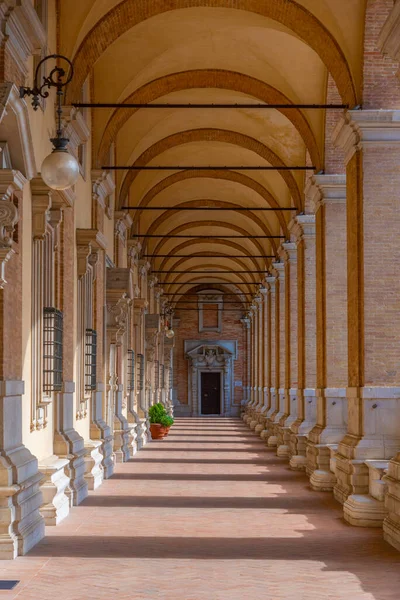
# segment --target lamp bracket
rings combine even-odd
[[[73,78],[74,71],[72,62],[65,56],[58,54],[54,54],[44,57],[38,64],[35,73],[33,88],[21,86],[20,89],[20,98],[24,98],[26,96],[32,96],[32,108],[36,111],[40,105],[40,98],[46,99],[49,95],[49,90],[54,87],[59,95],[62,95],[62,90]],[[66,62],[69,67],[68,76],[65,69],[57,65],[52,69],[48,76],[43,76],[43,82],[40,86],[40,74],[41,66],[50,59],[60,59]]]

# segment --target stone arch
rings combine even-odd
[[[162,224],[167,222],[171,218],[181,210],[185,208],[200,206],[204,205],[204,202],[200,200],[194,200],[181,203],[176,205],[176,210],[170,210],[166,211],[151,223],[150,227],[145,231],[140,232],[145,233],[153,234]],[[267,226],[258,216],[250,213],[243,214],[243,211],[238,210],[237,205],[223,201],[218,201],[218,204],[222,206],[232,208],[234,212],[247,217],[257,225],[265,235],[271,235],[271,232]],[[190,221],[188,221],[187,225],[190,225]],[[209,201],[210,205],[213,201]]]
[[[200,141],[213,141],[229,143],[249,150],[255,153],[268,162],[273,166],[280,167],[286,166],[283,160],[267,146],[250,136],[232,131],[210,128],[203,128],[201,129],[194,129],[176,133],[160,140],[151,146],[138,157],[134,164],[136,166],[146,165],[154,158],[160,154],[174,147],[188,143]],[[290,171],[279,171],[279,173],[289,189],[293,200],[294,206],[301,211],[302,203],[300,192],[295,179]],[[123,181],[120,194],[121,198],[125,198],[128,194],[130,188],[140,171],[129,171]]]
[[[239,244],[231,240],[220,240],[216,239],[213,241],[213,245],[226,246],[245,254],[244,259],[250,259],[256,268],[259,268],[258,260],[254,258],[248,250],[244,248]],[[163,268],[168,260],[172,257],[172,259],[179,258],[180,254],[174,254],[174,253],[189,247],[194,243],[189,240],[179,244],[170,250],[171,255],[170,258],[164,258],[160,264],[160,268]],[[209,242],[205,242],[201,240],[196,240],[196,245],[200,245],[205,244],[209,245]],[[205,249],[204,254],[208,253]]]
[[[167,232],[170,235],[178,234],[188,229],[195,227],[202,227],[200,226],[211,227],[216,226],[233,231],[240,234],[244,237],[246,237],[248,232],[244,229],[236,225],[222,222],[208,220],[206,221],[196,221],[178,226],[172,230]],[[153,253],[157,254],[167,240],[163,237],[155,247]],[[264,249],[257,239],[251,239],[252,243],[256,246],[260,254],[264,253]],[[273,251],[276,255],[277,249],[275,239],[270,239],[269,242],[274,249]],[[140,234],[138,234],[138,238],[140,239]]]
[[[268,104],[292,104],[291,100],[277,89],[264,82],[250,76],[231,71],[215,69],[199,69],[180,72],[165,76],[146,84],[134,92],[124,100],[124,103],[149,103],[160,97],[176,91],[199,88],[211,88],[229,90],[244,93]],[[322,161],[317,142],[307,119],[300,109],[282,109],[278,110],[292,123],[303,139],[313,163],[319,171],[322,167]],[[100,144],[98,155],[100,157],[98,167],[106,160],[110,147],[118,132],[132,115],[139,109],[116,109],[111,116],[104,131]]]
[[[202,256],[196,256],[195,254],[189,258],[182,258],[175,263],[175,264],[171,266],[171,270],[180,267],[190,260],[198,258],[211,258],[206,256],[200,255]],[[244,270],[249,267],[239,259],[235,258],[231,258],[229,255],[218,257],[224,260],[230,260],[235,263]],[[200,264],[202,265],[196,265],[193,269],[202,268],[206,265]],[[254,274],[248,274],[253,276],[250,277],[254,280]],[[256,270],[260,270],[257,264],[256,266]],[[221,267],[225,269],[225,266]],[[213,260],[218,260],[214,258]],[[213,265],[218,267],[218,265]],[[161,269],[163,267],[160,267],[160,271]],[[208,254],[212,254],[211,252]]]
[[[194,170],[182,171],[169,176],[159,182],[144,195],[138,206],[146,206],[162,191],[180,181],[195,178],[208,178],[226,180],[238,183],[250,188],[261,196],[266,202],[270,206],[277,209],[277,216],[283,233],[287,239],[289,238],[288,227],[281,211],[279,212],[280,207],[277,201],[267,189],[257,182],[244,174],[232,171],[213,171],[211,168],[210,171],[202,171]]]
[[[350,68],[343,52],[332,34],[311,12],[294,0],[270,0],[262,2],[258,0],[182,0],[153,0],[149,2],[137,2],[137,0],[123,0],[102,17],[86,36],[79,47],[74,59],[75,76],[68,95],[73,99],[77,98],[84,82],[96,62],[112,43],[136,25],[157,15],[170,11],[194,7],[225,8],[252,12],[276,21],[288,28],[316,52],[335,81],[343,101],[353,106],[357,103],[357,96]]]
[[[178,294],[181,288],[186,285],[193,285],[192,281],[195,282],[203,277],[206,278],[206,276],[202,276],[198,275],[198,276],[180,284],[182,285],[176,289],[175,293]],[[226,279],[222,276],[219,276],[220,279],[227,283],[220,283],[220,285],[230,285],[235,286],[235,283]],[[242,287],[247,290],[248,293],[254,293],[254,290],[252,291],[251,287],[255,285],[249,281],[246,286]],[[218,284],[218,282],[215,284],[211,281],[204,281],[204,284],[210,287]],[[167,285],[165,285],[165,292],[171,288]]]

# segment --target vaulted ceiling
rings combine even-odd
[[[79,101],[84,81],[91,75],[91,101],[107,103],[238,103],[311,104],[326,103],[328,74],[332,75],[343,103],[354,106],[361,100],[363,30],[366,0],[69,0],[60,4],[60,52],[74,59],[75,76],[66,101]],[[217,236],[213,239],[143,238],[146,253],[170,255],[153,259],[155,270],[181,270],[186,272],[161,277],[170,282],[204,281],[249,282],[240,290],[253,293],[261,276],[245,272],[266,269],[272,260],[254,257],[275,255],[280,243],[289,237],[288,222],[304,205],[305,171],[193,170],[122,171],[117,173],[117,205],[173,207],[177,210],[131,211],[134,218],[133,234]],[[100,168],[110,163],[110,150],[114,151],[116,165],[153,166],[279,166],[314,165],[318,171],[324,168],[325,134],[325,111],[300,109],[94,109],[93,114],[93,168]],[[226,270],[226,275],[193,275],[191,270]],[[293,211],[238,211],[242,208],[293,208]],[[181,287],[164,285],[164,290],[182,293],[192,286],[188,283]],[[228,211],[209,211],[207,207],[221,207],[233,209]],[[255,239],[249,236],[283,236],[283,238]],[[191,207],[205,207],[202,211],[186,210]],[[178,258],[189,253],[191,258]]]

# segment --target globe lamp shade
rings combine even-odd
[[[168,339],[172,339],[174,336],[175,335],[173,330],[172,329],[168,329],[165,334]]]
[[[79,165],[77,161],[67,150],[59,148],[55,148],[52,153],[45,158],[42,164],[41,173],[42,179],[51,189],[58,190],[64,190],[70,188],[76,183],[79,176]]]

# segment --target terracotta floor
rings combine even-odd
[[[115,476],[94,492],[58,528],[48,528],[48,537],[27,555],[12,562],[0,561],[0,579],[21,579],[14,592],[0,592],[0,598],[76,600],[80,599],[291,600],[400,600],[400,554],[385,543],[379,530],[354,528],[345,524],[341,515],[341,507],[332,500],[332,495],[310,491],[305,475],[295,473],[237,419],[198,419],[179,419],[167,440],[151,443],[130,462],[117,467]]]

